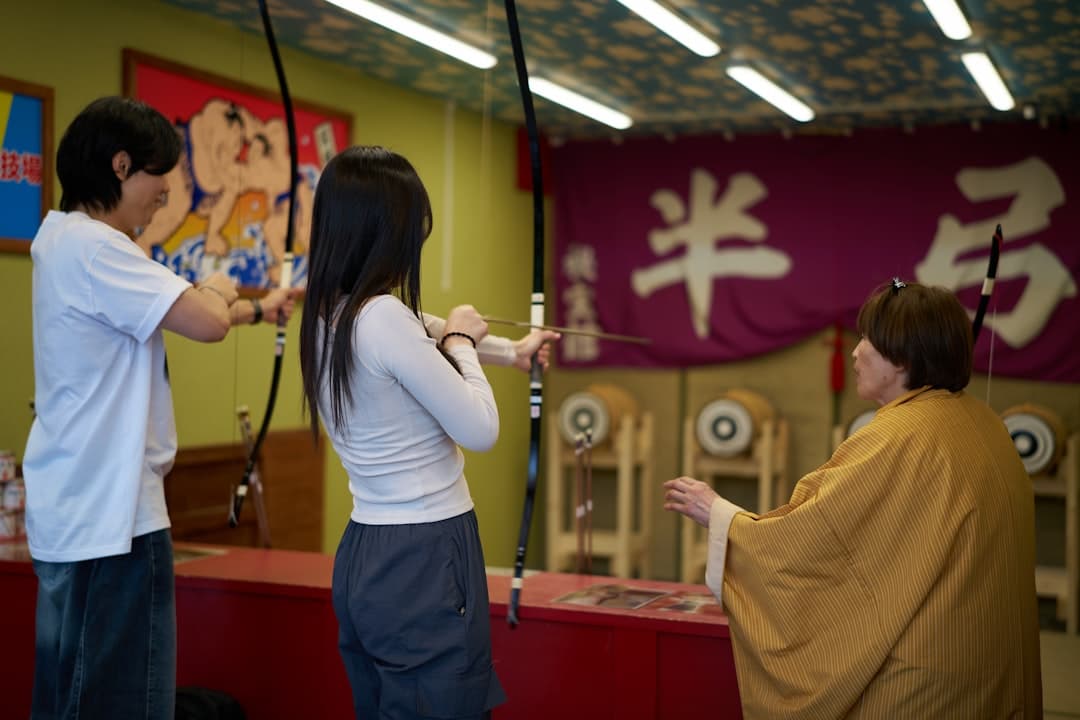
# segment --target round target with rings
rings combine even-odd
[[[1027,412],[1016,412],[1003,418],[1014,444],[1029,475],[1037,475],[1049,469],[1056,463],[1060,449],[1057,434],[1044,417]]]
[[[696,433],[699,444],[707,453],[723,457],[731,457],[744,452],[750,447],[754,434],[754,423],[750,413],[744,405],[728,398],[721,398],[706,405],[698,416],[696,426]]]
[[[607,437],[610,426],[610,419],[607,407],[601,398],[591,392],[576,392],[567,397],[560,407],[558,423],[561,435],[568,444],[575,444],[579,435],[591,430],[591,439],[594,446],[602,443]]]

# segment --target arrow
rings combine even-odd
[[[486,316],[482,316],[483,320],[489,323],[501,324],[534,329],[549,330],[567,334],[586,336],[615,341],[647,345],[651,344],[652,340],[648,338],[600,332],[574,328],[546,325],[539,325],[526,322]]]

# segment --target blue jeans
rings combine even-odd
[[[36,647],[31,720],[117,720],[172,720],[175,712],[176,662],[176,622],[172,546],[168,528],[134,538],[128,554],[67,563],[33,562],[39,585],[36,615]]]

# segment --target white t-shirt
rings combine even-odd
[[[159,324],[179,296],[192,285],[149,258],[126,235],[84,214],[49,212],[31,245],[33,264],[33,318],[36,414],[23,459],[27,501],[26,518],[29,549],[35,559],[52,562],[70,562],[130,552],[131,538],[169,527],[162,478],[171,467],[177,446],[170,387],[166,376],[164,344]]]
[[[340,428],[332,422],[328,382],[322,385],[320,400],[324,425],[349,477],[354,503],[351,519],[362,524],[409,524],[442,520],[470,510],[474,507],[463,472],[464,459],[458,445],[481,452],[493,446],[499,434],[498,414],[492,391],[480,366],[476,350],[463,342],[449,351],[461,368],[460,376],[439,352],[418,318],[397,298],[386,294],[368,301],[356,318],[353,331],[352,401]]]

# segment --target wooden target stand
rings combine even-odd
[[[1055,599],[1057,617],[1065,621],[1067,634],[1080,633],[1080,432],[1068,435],[1062,422],[1053,412],[1036,405],[1024,404],[1005,410],[1002,415],[1031,477],[1035,497],[1060,499],[1064,504],[1065,520],[1064,566],[1037,565],[1035,569],[1036,595]]]
[[[790,488],[788,480],[788,462],[789,428],[785,418],[767,417],[756,422],[755,433],[748,452],[732,457],[722,457],[708,453],[700,445],[696,431],[698,419],[687,416],[684,421],[684,451],[682,461],[682,474],[695,478],[714,486],[718,478],[734,478],[755,481],[757,488],[757,512],[764,513],[776,507],[780,501],[786,501]],[[680,581],[697,583],[703,581],[708,552],[708,532],[688,517],[682,517]]]
[[[1058,605],[1057,614],[1065,620],[1067,633],[1074,634],[1080,632],[1080,433],[1074,433],[1069,437],[1064,455],[1054,475],[1033,478],[1034,494],[1039,497],[1052,497],[1062,499],[1065,505],[1065,567],[1036,566],[1036,595],[1055,597]]]
[[[651,574],[650,547],[654,499],[654,428],[651,413],[645,412],[637,415],[628,413],[614,419],[609,437],[591,448],[592,485],[597,486],[598,471],[615,471],[614,497],[616,506],[614,527],[597,529],[591,520],[586,524],[591,530],[591,556],[608,559],[611,576],[629,578],[636,569],[637,577],[646,578]],[[567,442],[560,430],[558,413],[549,413],[547,430],[546,568],[549,572],[574,571],[579,552],[578,520],[574,480],[580,456],[575,445]]]

